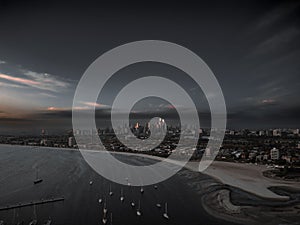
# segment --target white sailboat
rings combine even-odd
[[[53,220],[49,219],[43,224],[46,225],[51,225],[52,221]]]
[[[100,205],[103,201],[102,197],[103,199],[103,193],[102,192],[104,191],[101,191],[101,195],[99,199],[98,200],[98,201]],[[103,179],[101,182],[101,188],[103,188]]]
[[[106,214],[108,210],[107,209],[106,205],[106,201],[105,199],[103,209],[103,213]]]
[[[132,203],[130,203],[132,208],[136,207],[135,206],[135,203],[133,198],[131,202]],[[133,196],[133,188],[131,187],[130,186],[131,196]]]
[[[123,202],[125,198],[123,194],[123,188],[121,188],[121,194],[120,201]]]
[[[34,180],[34,184],[37,184],[42,182],[44,180],[40,178],[39,179],[38,171],[38,167],[36,170],[36,179]]]
[[[38,221],[37,220],[36,207],[34,203],[33,208],[33,218],[35,218],[31,221],[30,221],[29,225],[37,225]]]
[[[143,195],[144,191],[143,186],[142,185],[140,191]]]
[[[113,194],[111,187],[111,184],[109,187],[109,195],[112,196]]]
[[[125,179],[126,179],[128,187],[129,186],[131,186],[131,183],[129,182],[129,178],[126,177]]]
[[[102,223],[105,224],[107,223],[107,213],[108,211],[106,205],[106,200],[105,198],[103,209],[103,214]]]
[[[165,204],[165,211],[163,215],[163,216],[165,219],[169,219],[169,216],[167,212],[167,201]]]
[[[141,216],[142,214],[140,204],[140,200],[139,202],[139,206],[136,213],[138,215],[136,216]]]
[[[37,220],[33,220],[31,221],[30,221],[29,225],[37,225]]]
[[[102,220],[102,223],[105,224],[107,223],[107,218],[104,216]]]
[[[161,204],[159,203],[157,203],[156,206],[157,208],[161,208]]]

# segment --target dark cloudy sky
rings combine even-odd
[[[77,83],[88,66],[103,53],[119,45],[138,40],[163,40],[173,42],[186,47],[198,54],[210,67],[219,81],[225,97],[228,113],[228,127],[299,127],[300,121],[300,62],[300,4],[296,1],[203,1],[202,4],[186,1],[180,3],[152,1],[114,1],[110,3],[98,1],[23,1],[7,0],[0,2],[0,121],[3,127],[16,128],[25,121],[48,120],[44,115],[52,114],[57,117],[70,110],[74,92]],[[201,105],[203,100],[197,87],[182,74],[172,68],[167,68],[162,65],[137,65],[119,72],[122,77],[118,79],[116,75],[107,86],[97,107],[106,109],[111,103],[117,91],[127,82],[135,78],[138,70],[146,74],[162,70],[175,76],[175,80],[188,89],[193,99]],[[93,103],[84,101],[82,107],[90,107]],[[60,119],[66,120],[65,116]]]

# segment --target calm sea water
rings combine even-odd
[[[108,181],[93,171],[83,159],[80,152],[45,148],[36,148],[1,145],[0,150],[0,206],[56,197],[64,197],[65,201],[21,208],[13,210],[0,211],[0,219],[7,224],[15,224],[22,221],[27,225],[33,217],[41,224],[50,217],[53,224],[79,225],[86,224],[90,225],[102,224],[103,212],[103,203],[99,205],[98,198],[106,199],[108,211],[113,214],[113,224],[131,224],[135,225],[140,224],[173,224],[178,225],[215,224],[233,224],[213,218],[205,212],[201,205],[201,195],[186,184],[190,181],[187,178],[177,175],[157,185],[157,189],[152,186],[144,187],[144,194],[140,193],[140,187],[122,186]],[[169,220],[164,219],[162,215],[164,210],[156,207],[157,202],[163,204],[168,201]],[[130,205],[130,201],[141,202],[142,217],[136,217],[136,211]],[[139,160],[136,156],[125,160],[132,160],[134,164],[144,165],[148,159]],[[36,167],[39,171],[39,176],[44,179],[42,183],[34,185],[33,181],[36,176]],[[119,200],[122,187],[125,198],[123,203]],[[115,194],[109,197],[109,186]],[[93,184],[88,183],[92,180]]]

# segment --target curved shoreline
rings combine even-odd
[[[226,220],[232,222],[237,222],[241,224],[253,224],[252,222],[250,223],[248,218],[244,215],[241,216],[241,206],[237,206],[232,204],[230,200],[230,194],[229,190],[222,189],[222,190],[212,192],[204,195],[201,199],[201,203],[206,212],[215,217],[221,219]],[[207,204],[208,201],[211,204]]]
[[[236,177],[233,175],[240,175],[244,178],[243,173],[239,174],[238,173],[246,168],[246,173],[251,176],[251,171],[249,174],[249,169],[257,168],[253,172],[262,171],[253,165],[252,166],[234,163],[230,163],[214,162],[208,170],[202,173],[212,178],[201,183],[196,179],[190,179],[191,186],[194,186],[194,190],[202,194],[201,199],[201,204],[205,211],[213,217],[235,223],[238,223],[248,225],[260,223],[271,224],[278,224],[276,218],[283,218],[287,220],[291,218],[293,223],[300,213],[300,201],[297,203],[280,206],[275,209],[271,206],[249,205],[245,204],[243,205],[237,204],[232,202],[232,190],[236,190],[241,189],[248,193],[251,198],[255,201],[255,196],[271,202],[276,201],[280,201],[284,202],[289,201],[290,198],[285,196],[279,195],[268,189],[268,191],[275,195],[271,197],[261,196],[267,192],[261,191],[258,195],[255,188],[251,193],[246,189],[241,188],[236,184],[240,183],[235,181],[232,185],[227,183]],[[114,152],[106,152],[109,153],[149,158],[155,160],[165,160],[171,163],[177,163],[173,161],[155,156],[134,153]],[[284,186],[287,187],[293,187],[294,182],[282,182],[271,181],[265,177],[264,178],[268,188]],[[197,162],[191,162],[184,167],[189,171],[201,173],[197,169]],[[70,151],[79,151],[75,149],[47,148],[50,150],[59,151],[63,150]],[[257,180],[255,176],[253,181],[246,176],[245,183],[246,184],[253,182],[260,182],[260,179]],[[231,176],[231,180],[225,180],[223,183],[224,177],[221,176],[226,174]],[[99,153],[99,151],[89,150],[89,152],[94,152]],[[251,200],[244,199],[246,203]],[[231,171],[226,169],[231,166]],[[262,187],[267,188],[264,184]],[[6,145],[12,147],[14,145]],[[240,169],[240,171],[236,171],[236,169]],[[279,185],[271,185],[275,183]]]
[[[300,192],[299,182],[272,179],[264,176],[262,173],[265,169],[265,167],[260,165],[257,166],[253,164],[239,163],[235,163],[218,161],[214,161],[206,170],[201,172],[202,173],[210,176],[224,184],[232,186],[243,190],[257,196],[268,199],[273,200],[281,200],[285,201],[289,199],[289,198],[285,196],[279,195],[271,191],[269,188],[279,186],[284,186],[294,188],[298,186]],[[199,162],[195,162],[191,161],[186,164],[168,158],[164,158],[156,156],[145,154],[126,152],[110,151],[88,150],[83,151],[94,153],[124,155],[143,157],[159,161],[164,161],[168,163],[172,163],[176,165],[181,166],[194,172],[199,172],[198,168]],[[0,144],[4,146],[17,146],[27,148],[46,148],[50,150],[67,151],[79,151],[78,149],[68,148],[62,148],[35,146],[10,145],[6,144]]]

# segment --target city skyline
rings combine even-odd
[[[108,225],[149,225],[182,224],[201,225],[258,225],[299,224],[300,214],[300,63],[300,1],[289,0],[203,1],[112,1],[90,0],[80,1],[0,0],[0,225],[22,224]]]
[[[228,128],[274,128],[278,127],[295,128],[300,122],[300,104],[298,96],[300,87],[298,59],[300,55],[299,3],[292,1],[283,2],[277,1],[251,1],[243,3],[223,2],[206,3],[197,8],[194,3],[186,4],[184,8],[180,3],[174,4],[160,4],[158,9],[155,2],[146,7],[135,4],[124,4],[120,3],[115,6],[108,3],[93,2],[68,4],[67,3],[30,1],[26,3],[15,1],[4,1],[1,6],[0,25],[4,31],[0,38],[0,120],[3,128],[16,129],[40,125],[45,128],[54,124],[59,126],[65,123],[64,127],[70,128],[72,100],[77,83],[87,67],[99,56],[110,49],[131,41],[147,39],[167,40],[187,47],[200,56],[212,70],[217,78],[223,91],[228,111]],[[204,120],[209,121],[209,110],[205,98],[199,88],[181,72],[169,66],[150,63],[130,66],[119,71],[106,86],[98,102],[82,102],[81,110],[88,110],[95,105],[101,118],[106,118],[116,93],[126,84],[142,75],[162,74],[181,84],[191,96]],[[167,102],[153,101],[143,103],[134,110],[138,112],[151,112],[169,116],[175,112]]]

